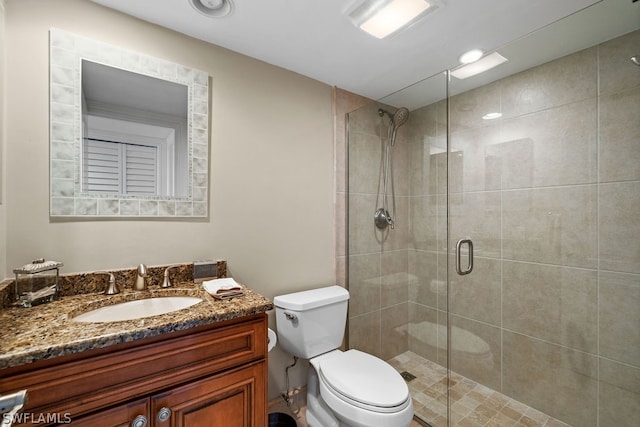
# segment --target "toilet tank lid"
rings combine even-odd
[[[340,286],[335,285],[331,286],[277,296],[274,299],[274,305],[279,308],[297,311],[302,311],[339,302],[345,301],[349,299],[349,294],[347,290]]]

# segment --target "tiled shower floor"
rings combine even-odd
[[[460,375],[451,373],[451,425],[463,427],[514,427],[565,427],[569,425]],[[413,401],[415,414],[434,427],[447,427],[447,372],[445,368],[411,352],[406,352],[388,361],[395,368],[400,372],[406,371],[417,377],[408,383]]]

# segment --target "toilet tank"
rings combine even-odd
[[[309,359],[340,347],[344,336],[349,295],[347,290],[339,286],[331,286],[278,296],[274,297],[278,343],[285,351],[302,358]]]

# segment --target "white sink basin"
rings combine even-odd
[[[143,299],[120,303],[95,309],[72,318],[73,321],[80,322],[113,322],[138,319],[148,317],[164,314],[190,307],[202,301],[202,299],[194,297],[175,296],[171,297],[159,297]]]

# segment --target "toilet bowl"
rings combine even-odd
[[[309,360],[318,378],[320,396],[338,420],[341,426],[366,427],[374,426],[381,427],[409,426],[413,415],[413,407],[408,388],[401,376],[387,363],[376,357],[357,350],[341,351],[337,350]]]
[[[356,350],[342,351],[338,349],[343,340],[349,294],[344,288],[336,286],[322,288],[275,297],[278,342],[284,350],[295,356],[308,359],[312,367],[308,372],[306,424],[310,427],[408,427],[413,417],[413,406],[408,387],[398,372],[386,362],[372,355]]]

